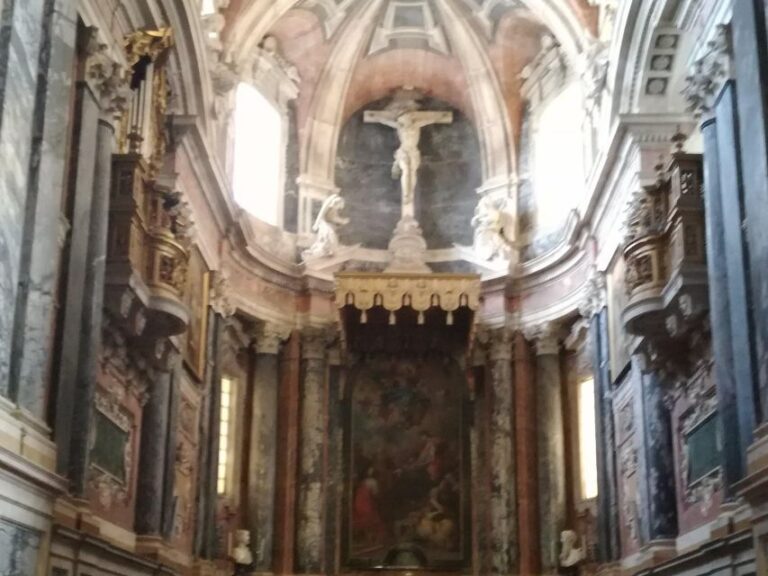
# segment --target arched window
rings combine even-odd
[[[597,450],[596,434],[595,385],[593,378],[579,382],[577,394],[578,416],[579,459],[580,481],[580,492],[582,499],[588,500],[597,497],[598,493]]]
[[[281,225],[282,208],[281,193],[283,162],[283,119],[278,109],[253,86],[243,83],[237,89],[234,119],[234,176],[233,180],[235,201],[247,211],[264,222],[277,226]]]

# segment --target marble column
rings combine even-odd
[[[275,507],[275,491],[278,397],[279,381],[278,358],[281,342],[287,339],[290,334],[290,328],[273,325],[264,325],[258,333],[254,346],[256,352],[252,383],[252,409],[250,449],[248,464],[248,489],[247,493],[249,526],[254,560],[254,569],[258,572],[268,572],[272,569]]]
[[[194,549],[197,556],[207,559],[213,559],[216,555],[216,528],[217,469],[215,465],[218,448],[220,413],[220,394],[217,393],[221,379],[222,353],[224,334],[224,315],[214,309],[215,294],[211,298],[212,306],[208,314],[208,332],[206,342],[208,365],[206,366],[205,387],[206,392],[203,397],[203,402],[200,431],[200,479],[198,488],[197,517]]]
[[[664,384],[658,374],[645,365],[644,359],[637,355],[632,358],[634,372],[632,385],[640,388],[635,395],[636,413],[640,415],[638,440],[640,444],[638,454],[638,469],[641,473],[639,480],[640,498],[643,511],[639,516],[644,544],[651,544],[676,538],[678,534],[676,494],[676,479],[674,463],[670,412],[664,401]]]
[[[135,523],[135,530],[138,535],[158,537],[163,535],[167,489],[166,482],[166,463],[169,457],[169,421],[171,417],[173,378],[173,365],[177,358],[176,353],[168,351],[169,356],[165,364],[151,370],[147,402],[143,410],[141,425]],[[158,346],[170,346],[161,340]]]
[[[560,534],[566,527],[565,439],[564,434],[562,387],[560,360],[560,348],[557,334],[554,326],[546,325],[539,328],[532,334],[536,356],[536,388],[537,400],[536,404],[540,524],[541,536],[541,572],[545,574],[556,573],[559,565],[559,544]]]
[[[77,18],[76,2],[69,0],[47,0],[44,16],[40,60],[41,68],[38,82],[33,123],[33,150],[30,164],[20,272],[21,276],[15,320],[13,355],[11,367],[11,385],[15,390],[15,401],[42,424],[46,419],[49,401],[50,359],[52,352],[51,330],[55,316],[55,298],[58,282],[62,239],[68,225],[60,220],[70,131],[70,108],[61,104],[70,101]]]
[[[70,241],[66,293],[63,313],[63,334],[56,396],[55,431],[59,472],[70,476],[74,493],[82,495],[85,489],[90,419],[88,415],[94,392],[102,339],[106,253],[109,219],[112,155],[115,145],[115,127],[124,109],[121,92],[127,86],[115,63],[99,51],[86,54],[86,80],[78,85],[79,127],[74,152],[78,159]],[[110,69],[113,75],[107,78],[92,71]],[[96,29],[89,29],[88,34],[96,35]]]
[[[0,180],[0,395],[8,396],[16,392],[12,390],[11,371],[14,326],[19,286],[29,280],[21,274],[25,219],[30,183],[30,167],[34,154],[40,151],[41,141],[34,142],[38,104],[35,96],[41,76],[41,51],[45,51],[44,24],[46,17],[46,0],[26,0],[3,4],[2,22],[3,32],[0,44],[0,68],[3,80],[0,84],[0,172],[3,176]]]
[[[322,571],[325,550],[323,532],[324,470],[325,416],[327,407],[326,384],[328,331],[322,328],[306,329],[302,334],[302,363],[300,409],[300,442],[298,484],[297,529],[296,534],[295,557],[296,573],[318,574]]]
[[[613,389],[610,370],[610,342],[608,334],[608,314],[604,302],[601,302],[586,315],[590,319],[589,338],[592,356],[595,390],[595,404],[597,423],[598,505],[598,536],[600,559],[606,563],[618,560],[621,554],[619,536],[620,532],[616,451],[616,440],[613,405]]]
[[[765,98],[768,85],[768,47],[766,43],[766,36],[763,0],[742,0],[734,3],[732,20],[733,62],[738,90],[736,96],[739,121],[745,129],[739,130],[740,173],[743,179],[743,206],[752,208],[745,212],[745,218],[742,224],[748,249],[748,266],[750,278],[751,302],[751,319],[755,332],[754,340],[756,369],[761,398],[759,421],[763,419],[768,411],[768,324],[765,320],[768,316],[768,210],[759,208],[768,206],[768,103]]]
[[[724,124],[714,118],[703,123],[701,129],[704,142],[704,169],[706,237],[707,256],[710,263],[725,262],[724,266],[708,265],[710,313],[718,399],[718,415],[724,432],[723,437],[722,463],[725,481],[724,489],[727,499],[735,497],[733,485],[743,478],[746,470],[746,449],[750,445],[755,424],[755,389],[746,286],[745,254],[740,224],[741,216],[738,175],[734,155],[737,151],[734,138],[735,121],[732,97],[717,105]],[[723,147],[730,148],[730,152],[722,151],[734,164],[727,168],[723,166],[719,142],[720,133],[724,136]],[[730,191],[726,198],[725,189]]]
[[[278,392],[278,412],[277,435],[278,457],[276,477],[276,499],[274,564],[275,572],[281,574],[294,574],[294,559],[296,531],[296,509],[300,406],[301,370],[301,342],[299,331],[294,331],[280,354],[280,386]]]
[[[514,572],[517,562],[517,541],[516,534],[517,508],[515,482],[513,411],[514,407],[512,366],[513,338],[511,331],[502,327],[490,333],[489,367],[490,371],[489,465],[490,471],[490,532],[489,537],[491,560],[491,574],[505,576]]]
[[[540,526],[539,507],[538,458],[537,441],[538,437],[537,408],[537,395],[530,346],[523,334],[519,332],[515,336],[514,357],[514,414],[517,496],[519,573],[523,575],[538,575],[541,571]]]

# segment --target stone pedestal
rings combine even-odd
[[[278,392],[279,384],[278,355],[281,342],[287,338],[290,330],[267,324],[258,335],[255,344],[255,366],[251,387],[253,391],[250,449],[248,472],[248,516],[254,562],[254,569],[258,572],[269,572],[272,568],[275,508],[275,485],[277,437]]]
[[[536,355],[536,398],[539,498],[541,541],[541,571],[545,574],[557,573],[559,562],[559,541],[561,532],[566,529],[566,493],[565,446],[559,342],[551,327],[546,327],[535,334],[534,346]]]
[[[514,434],[512,418],[514,404],[513,397],[512,365],[513,339],[511,332],[506,329],[500,329],[491,333],[489,361],[490,375],[490,411],[489,442],[491,453],[487,455],[490,463],[490,531],[489,538],[491,561],[491,575],[507,575],[514,572],[517,560],[516,524],[517,520],[517,507],[515,485]]]
[[[296,573],[317,574],[322,572],[324,553],[323,522],[324,481],[323,476],[326,402],[327,342],[327,331],[323,329],[309,329],[302,333],[302,357],[300,429],[300,441],[296,540],[295,551]]]
[[[400,272],[411,273],[428,273],[432,271],[425,262],[427,249],[427,244],[418,221],[412,216],[404,215],[402,219],[398,222],[389,245],[390,261],[386,271],[396,273]]]

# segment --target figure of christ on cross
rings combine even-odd
[[[365,111],[364,118],[365,123],[379,123],[395,129],[399,137],[400,145],[395,154],[395,160],[392,172],[394,178],[399,177],[401,182],[402,206],[402,212],[401,219],[414,218],[415,214],[414,196],[417,180],[417,175],[421,162],[421,155],[419,148],[421,129],[431,124],[451,124],[453,120],[453,113],[449,111],[418,111],[385,110],[381,111]]]

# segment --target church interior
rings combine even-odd
[[[0,0],[0,576],[462,575],[768,576],[768,0]]]

